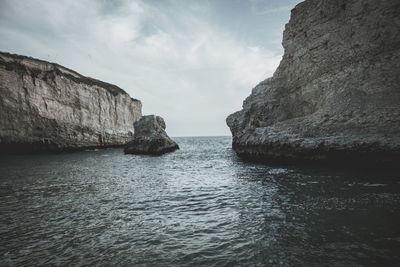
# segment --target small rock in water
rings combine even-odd
[[[147,115],[149,116],[144,116],[138,121],[134,123],[134,135],[133,140],[127,143],[124,150],[125,154],[142,154],[159,155],[179,149],[179,147],[167,134],[165,130],[166,126],[163,118],[159,116],[151,115]]]

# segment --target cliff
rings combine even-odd
[[[95,147],[124,145],[133,135],[133,123],[141,118],[141,102],[130,97],[127,93],[117,86],[80,75],[76,72],[56,64],[23,56],[14,55],[0,52],[0,152],[56,151]]]
[[[380,164],[400,162],[400,2],[396,0],[368,1],[362,0],[307,0],[297,5],[292,11],[290,21],[286,26],[283,36],[284,55],[279,66],[272,77],[258,84],[243,104],[243,109],[229,116],[226,121],[233,135],[233,149],[241,156],[256,159],[286,161],[323,161],[348,163],[367,162]]]

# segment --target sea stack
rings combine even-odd
[[[179,149],[179,147],[167,134],[165,130],[166,126],[163,118],[159,116],[151,115],[147,115],[149,116],[144,116],[138,121],[134,123],[134,131],[135,129],[133,140],[132,140],[126,144],[124,151],[127,154],[140,154],[159,155]]]
[[[62,151],[96,147],[121,146],[131,139],[134,131],[132,123],[140,118],[142,105],[140,101],[132,98],[122,89],[114,85],[87,77],[57,64],[22,56],[5,53],[0,53],[0,153],[9,153],[51,151]]]
[[[369,163],[373,166],[383,164],[395,164],[400,162],[400,36],[399,32],[400,18],[400,4],[398,0],[369,1],[355,0],[307,0],[297,5],[292,11],[290,20],[285,29],[283,37],[284,56],[273,76],[257,85],[243,104],[243,109],[229,116],[226,121],[233,135],[233,149],[241,156],[258,160],[299,162],[306,161],[314,161],[332,163]]]

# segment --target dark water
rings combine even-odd
[[[114,265],[137,266],[299,266],[355,266],[360,265],[387,266],[400,264],[400,176],[395,172],[389,173],[361,170],[267,166],[239,161],[230,148],[230,137],[210,137],[206,138],[175,138],[181,147],[180,151],[159,157],[124,155],[121,149],[113,149],[66,154],[4,157],[0,158],[0,265]]]

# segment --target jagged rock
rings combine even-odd
[[[0,153],[47,151],[54,151],[95,147],[123,145],[133,136],[133,130],[132,122],[137,121],[141,116],[141,102],[130,97],[127,93],[117,86],[83,76],[76,72],[56,64],[28,57],[9,54],[0,52]]]
[[[134,123],[134,127],[135,131],[133,140],[127,143],[124,150],[125,154],[146,154],[159,155],[179,149],[179,146],[167,135],[165,131],[166,127],[165,123],[162,117],[153,115],[147,115],[149,116],[144,116],[138,121]]]
[[[283,37],[284,56],[273,77],[262,82],[253,89],[251,95],[243,102],[243,109],[229,116],[226,121],[233,135],[233,149],[241,156],[259,160],[298,161],[323,161],[327,162],[389,164],[400,162],[400,36],[399,32],[400,18],[400,2],[396,0],[370,1],[353,0],[306,0],[295,7],[292,11],[290,20],[285,29]]]

